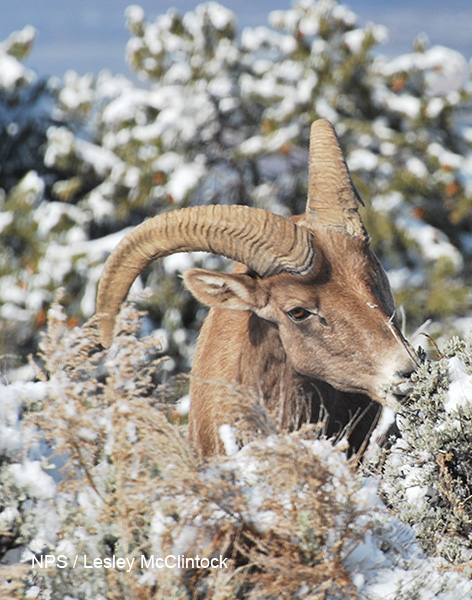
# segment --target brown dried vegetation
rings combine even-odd
[[[90,573],[81,568],[69,569],[30,570],[22,579],[57,594],[73,591],[79,598],[86,581],[107,598],[190,598],[194,599],[345,598],[355,597],[349,574],[342,565],[342,558],[364,533],[354,524],[358,515],[348,495],[357,489],[348,463],[344,473],[335,478],[310,449],[311,441],[320,433],[312,425],[293,435],[269,435],[270,427],[238,454],[239,458],[223,457],[202,461],[188,444],[186,426],[171,422],[173,407],[154,399],[150,380],[164,359],[148,360],[156,351],[156,340],[136,338],[138,312],[127,306],[113,358],[98,349],[96,323],[92,320],[81,328],[68,329],[61,308],[57,303],[50,312],[47,337],[42,341],[40,376],[51,384],[48,399],[28,419],[64,466],[55,508],[62,520],[55,552],[72,552],[60,546],[61,540],[71,540],[75,552],[88,557],[114,555],[137,559],[132,570],[103,569]],[[144,569],[139,558],[183,553],[187,556],[226,556],[228,569]],[[261,407],[248,411],[250,423],[261,422]],[[255,511],[253,492],[256,487],[261,498]]]

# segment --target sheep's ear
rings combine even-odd
[[[183,278],[186,286],[194,296],[202,303],[210,307],[214,307],[255,311],[264,307],[268,302],[267,293],[258,286],[258,280],[245,274],[224,274],[202,269],[191,269],[184,274]]]

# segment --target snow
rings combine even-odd
[[[21,414],[25,404],[33,403],[44,400],[47,394],[47,387],[45,383],[41,382],[27,382],[19,381],[7,385],[0,382],[0,452],[10,456],[22,449],[25,435],[26,435],[22,428]]]
[[[250,156],[264,152],[277,152],[285,144],[293,140],[299,132],[299,125],[295,123],[293,124],[282,128],[270,135],[264,137],[262,136],[255,136],[244,141],[239,147],[239,151],[246,156]]]
[[[38,233],[41,238],[47,238],[51,231],[56,227],[63,217],[68,217],[68,218],[81,226],[80,230],[83,237],[83,232],[82,227],[86,224],[88,220],[84,212],[74,205],[69,205],[63,202],[50,202],[46,204],[41,204],[35,212],[34,219],[37,223],[37,229]]]
[[[219,435],[220,439],[223,444],[225,451],[226,455],[229,456],[235,455],[238,452],[239,448],[236,437],[236,429],[228,424],[222,424],[219,429]]]
[[[202,19],[208,16],[215,28],[221,31],[229,27],[234,27],[235,23],[235,17],[232,11],[226,8],[217,2],[212,1],[202,5],[197,6],[196,13]]]
[[[362,170],[371,171],[375,170],[379,163],[378,156],[372,152],[366,149],[358,148],[350,153],[348,161],[349,167],[351,169],[354,171]]]
[[[460,89],[463,86],[467,76],[468,68],[466,59],[458,52],[442,46],[437,45],[432,47],[424,52],[416,52],[399,56],[382,64],[382,71],[388,76],[396,73],[409,72],[416,70],[426,72],[426,81],[428,85],[428,92],[433,95],[446,95],[453,91]]]
[[[120,95],[107,104],[102,114],[102,120],[106,125],[111,126],[115,123],[117,123],[128,120],[130,116],[136,113],[141,107],[146,106],[149,102],[150,95],[149,90],[132,88],[128,93],[124,93]]]
[[[363,478],[360,484],[354,479],[343,455],[326,440],[303,442],[304,447],[313,453],[313,461],[318,460],[327,467],[332,476],[332,489],[341,504],[349,498],[351,509],[359,512],[354,524],[350,524],[349,531],[352,539],[343,543],[343,566],[348,570],[358,590],[359,597],[371,600],[383,600],[396,597],[403,590],[418,583],[418,599],[440,598],[444,600],[455,600],[459,597],[467,598],[472,592],[472,583],[455,572],[441,570],[443,562],[425,557],[415,539],[413,529],[388,512],[378,497],[378,482],[374,477]],[[281,516],[281,510],[292,510],[292,500],[275,494],[270,482],[270,477],[252,453],[252,448],[260,450],[266,447],[268,457],[279,443],[275,435],[264,440],[252,443],[239,450],[234,449],[230,457],[219,466],[212,466],[233,474],[236,481],[244,481],[247,512],[244,519],[262,534],[270,530]],[[196,532],[186,530],[187,545],[195,544]],[[181,552],[186,552],[181,535],[179,547]],[[266,509],[271,505],[275,509]]]
[[[54,497],[56,490],[56,485],[53,479],[42,470],[40,461],[36,461],[32,462],[28,461],[23,464],[12,464],[7,467],[7,471],[12,477],[16,486],[20,489],[25,488],[31,497],[39,499],[50,499]]]
[[[184,416],[188,415],[190,410],[190,395],[186,394],[188,395],[183,396],[178,402],[176,406],[176,409],[179,415]]]
[[[425,261],[434,262],[443,257],[448,258],[457,270],[462,268],[464,259],[461,253],[449,240],[445,233],[439,229],[428,224],[413,214],[413,211],[406,206],[403,195],[397,190],[386,194],[377,195],[372,198],[372,205],[376,210],[386,212],[394,221],[398,228],[420,247],[422,257]],[[409,280],[412,284],[416,274],[409,269],[396,269],[396,275],[390,272],[391,279],[397,277],[399,287],[393,286],[394,289],[401,289],[401,280],[404,284]],[[411,157],[406,166],[419,177],[425,166],[419,159]]]
[[[439,115],[443,109],[445,105],[443,98],[432,98],[428,103],[426,108],[426,112],[427,116],[433,119]]]
[[[78,158],[91,165],[99,177],[104,177],[110,173],[115,166],[120,164],[121,162],[115,154],[107,149],[83,140],[77,139],[75,141],[75,148]]]
[[[45,165],[47,166],[51,166],[55,165],[59,157],[63,155],[67,155],[71,153],[74,145],[74,137],[72,132],[65,127],[54,127],[49,128],[47,132],[48,138],[48,144],[44,159]]]
[[[205,165],[202,159],[200,159],[191,164],[185,164],[179,167],[174,171],[167,184],[167,190],[171,197],[177,204],[181,204],[195,187],[206,172]]]
[[[274,10],[269,13],[268,20],[270,25],[274,28],[279,29],[283,28],[291,32],[296,31],[296,30],[300,23],[299,16],[296,11],[292,11]],[[315,19],[312,20],[313,26],[313,34],[317,33],[318,29],[318,24]]]
[[[362,28],[363,29],[356,29],[348,32],[344,34],[344,40],[347,45],[352,53],[358,53],[361,49],[361,48],[366,36],[366,31]]]
[[[418,600],[433,598],[448,600],[471,597],[472,585],[461,573],[445,569],[442,561],[424,556],[416,540],[413,529],[396,518],[379,499],[378,478],[355,476],[339,446],[334,448],[327,440],[303,440],[296,442],[330,473],[326,489],[340,505],[351,507],[345,514],[342,510],[337,517],[343,536],[342,562],[352,578],[360,597],[372,600],[384,600],[418,584]],[[211,479],[220,470],[225,478],[238,483],[244,492],[244,519],[261,535],[270,531],[283,514],[293,511],[293,496],[281,494],[272,486],[270,455],[276,460],[277,450],[288,441],[280,436],[271,436],[238,448],[234,426],[222,425],[218,431],[228,456],[210,465],[205,476]],[[164,515],[156,501],[150,528],[153,552],[160,556],[171,538],[173,554],[196,553],[198,545],[208,543],[200,534],[198,519],[186,524],[184,515],[180,515],[181,524],[172,518]],[[61,395],[61,383],[54,378],[48,383],[15,382],[1,389],[0,422],[19,431],[21,402],[43,400],[48,393]],[[7,472],[16,486],[37,501],[48,502],[54,499],[60,505],[65,499],[51,477],[46,473],[42,462],[26,460],[23,464],[15,463],[7,466]],[[57,515],[43,504],[38,509],[44,517],[43,526],[28,548],[41,552],[46,545],[53,549],[57,542],[55,553],[75,553],[74,545],[66,540],[56,541],[54,536],[58,526]],[[449,360],[451,384],[446,405],[448,411],[454,410],[466,400],[472,398],[472,379],[463,362],[454,358]],[[427,502],[429,490],[417,483],[418,468],[399,464],[405,476],[404,487],[409,501],[417,506]],[[91,489],[80,491],[78,498],[79,505],[93,520],[97,518],[97,497]],[[122,406],[128,419],[124,432],[129,443],[135,443],[139,435],[129,406]],[[18,510],[10,504],[0,514],[0,526],[7,527],[18,519]],[[86,427],[77,430],[81,439],[94,440],[94,433]],[[357,515],[347,530],[343,525],[344,514]],[[22,442],[10,434],[11,450],[19,449]],[[222,518],[221,507],[215,505],[213,516],[215,524]],[[180,404],[188,409],[189,397],[185,396]],[[0,429],[0,440],[4,440],[4,430]],[[304,493],[301,489],[298,497],[301,502]],[[328,535],[327,544],[336,543],[336,537],[331,542]],[[77,541],[82,535],[77,531]]]
[[[130,5],[125,14],[135,37],[128,44],[127,53],[150,53],[140,71],[163,69],[163,77],[142,88],[123,77],[102,73],[98,79],[69,72],[57,87],[59,106],[49,124],[76,112],[85,120],[74,128],[50,126],[44,164],[50,171],[47,179],[31,168],[15,189],[32,209],[31,221],[44,248],[26,267],[0,277],[1,319],[27,326],[51,300],[56,288],[72,280],[73,301],[84,319],[94,313],[97,283],[106,257],[130,228],[92,240],[88,236],[121,227],[128,209],[133,220],[164,208],[172,200],[178,205],[201,201],[204,194],[193,194],[203,188],[213,193],[220,180],[240,183],[253,176],[245,171],[268,153],[273,179],[263,171],[256,184],[245,186],[249,201],[289,215],[292,206],[279,200],[279,192],[289,179],[298,182],[292,187],[300,197],[300,170],[296,171],[297,156],[307,154],[300,141],[307,132],[311,115],[326,117],[346,132],[346,114],[356,122],[356,112],[341,111],[336,88],[316,66],[336,57],[329,42],[317,38],[321,18],[336,17],[343,43],[351,53],[358,53],[369,32],[380,42],[387,32],[380,26],[357,27],[355,14],[331,0],[314,3],[303,0],[287,11],[272,11],[269,21],[279,32],[263,26],[242,31],[241,45],[223,32],[237,28],[233,13],[214,1],[198,7],[183,17],[184,37],[167,30],[177,17],[173,10],[147,25],[142,8]],[[351,170],[366,182],[373,181],[372,210],[382,212],[399,231],[418,244],[411,256],[419,264],[413,268],[400,260],[388,271],[394,291],[426,285],[425,266],[434,265],[442,256],[450,259],[458,272],[470,258],[472,243],[465,220],[460,235],[462,255],[444,232],[414,216],[407,193],[392,189],[398,163],[419,179],[446,183],[454,176],[469,194],[472,189],[472,155],[458,143],[452,152],[437,130],[429,136],[425,128],[404,137],[413,149],[398,144],[403,128],[425,116],[435,122],[452,104],[462,111],[454,125],[464,141],[472,141],[472,131],[461,99],[468,76],[464,57],[438,46],[393,59],[375,58],[377,72],[369,73],[382,82],[373,89],[373,112],[383,115],[356,134],[355,147],[347,156]],[[313,457],[330,467],[330,484],[339,503],[349,501],[359,512],[356,533],[342,558],[362,597],[371,600],[399,596],[420,583],[417,599],[471,597],[470,583],[459,574],[443,569],[443,562],[423,556],[412,529],[398,520],[378,499],[378,479],[353,476],[341,451],[324,441],[303,443]],[[29,546],[39,552],[55,542],[56,515],[51,506],[69,503],[46,469],[47,458],[38,449],[35,461],[24,449],[32,434],[21,420],[24,409],[47,398],[48,390],[60,396],[62,381],[5,383],[0,384],[0,451],[6,460],[4,471],[28,502],[38,501],[38,512],[30,516],[43,526]],[[244,487],[248,520],[261,532],[270,530],[276,513],[263,507],[272,503],[288,511],[290,502],[271,487],[268,467],[252,451],[273,451],[282,440],[275,436],[239,449],[235,428],[225,423],[218,432],[227,456],[213,469],[224,471]],[[36,32],[27,27],[0,46],[0,89],[9,94],[35,78],[9,51],[15,41],[30,45]],[[453,419],[472,399],[471,369],[456,357],[449,363],[450,383],[444,406]],[[76,164],[86,187],[100,180],[77,204],[50,199],[50,184],[63,165]],[[191,335],[183,326],[181,311],[170,307],[165,316],[173,331],[151,330],[156,325],[148,318],[142,327],[179,345],[182,354],[188,351]],[[403,72],[426,75],[426,90],[418,97],[407,91],[393,92],[384,77]],[[419,507],[427,503],[429,490],[421,484],[417,468],[402,464],[408,502]],[[160,512],[157,502],[150,530],[154,551],[161,552],[176,522]],[[175,254],[163,260],[165,272],[174,275],[194,266],[200,255]],[[182,528],[174,546],[183,551],[198,539],[196,524]],[[0,514],[0,529],[12,527],[22,515],[15,504],[8,504]],[[9,111],[4,118],[11,143],[22,130],[22,115]],[[150,188],[150,202],[136,205],[144,180],[158,174],[163,180]],[[3,210],[6,194],[1,196],[0,231],[15,224],[15,210]],[[137,425],[129,419],[123,432],[128,442],[138,441]],[[79,505],[97,515],[95,501],[82,490]],[[81,442],[97,440],[94,430],[83,426],[76,431]],[[300,41],[309,45],[309,62],[302,62],[296,52]],[[189,414],[190,397],[184,395],[176,406],[179,415]],[[280,151],[293,148],[288,163],[279,170]],[[77,551],[69,540],[60,540],[55,551]],[[77,405],[63,402],[66,417],[77,417]],[[54,309],[49,316],[66,323],[67,314]],[[111,433],[106,440],[105,454],[111,454],[115,439]],[[128,403],[116,405],[120,415],[131,415]],[[38,108],[26,117],[36,124],[42,117]],[[96,143],[91,141],[94,118],[99,125]],[[217,175],[211,170],[218,159],[225,165]],[[417,134],[427,156],[418,155]],[[470,328],[470,315],[463,318],[460,327]],[[202,33],[207,26],[213,33],[207,38]],[[139,278],[133,290],[143,288]],[[206,52],[208,39],[215,44]],[[164,369],[174,369],[174,359]],[[252,119],[243,119],[250,108]]]
[[[0,212],[0,233],[13,222],[14,218],[14,214],[13,212],[3,211],[5,212]]]
[[[459,410],[466,405],[472,406],[472,373],[465,366],[463,362],[459,357],[456,356],[449,359],[448,365],[450,376],[450,384],[447,392],[447,396],[444,403],[445,408],[448,413]]]
[[[22,194],[24,201],[31,206],[39,202],[43,196],[45,188],[45,181],[40,177],[36,171],[29,171],[20,181],[17,186],[17,191]]]
[[[390,269],[388,272],[389,281],[393,291],[395,292],[403,290],[409,286],[413,289],[422,287],[425,282],[424,274],[418,271],[413,271],[405,266],[397,269]]]
[[[440,258],[445,257],[449,259],[457,270],[461,269],[463,265],[463,257],[457,248],[451,244],[446,235],[440,230],[426,223],[420,219],[402,210],[395,220],[398,227],[403,230],[406,234],[420,246],[422,253],[426,261],[435,262]]]
[[[320,11],[325,11],[328,7],[332,9],[333,18],[344,24],[348,27],[353,28],[357,23],[357,15],[345,5],[336,3],[331,0],[323,0],[320,3]]]
[[[192,77],[192,70],[190,65],[185,63],[176,63],[166,72],[165,77],[165,82],[170,85],[179,84],[184,84],[189,83]]]
[[[416,157],[409,157],[406,163],[406,168],[413,174],[418,178],[422,178],[426,177],[428,173],[427,168],[422,160]]]
[[[241,44],[243,49],[250,52],[256,52],[265,48],[276,48],[280,50],[282,54],[287,56],[293,53],[296,49],[296,43],[293,37],[288,35],[284,35],[262,26],[254,28],[245,28],[241,35]]]
[[[435,142],[430,144],[427,149],[428,154],[437,158],[442,167],[445,168],[460,169],[464,163],[464,159],[462,156],[445,149],[443,146]]]
[[[388,31],[386,27],[379,25],[371,26],[367,29],[362,28],[354,29],[344,34],[344,40],[352,53],[356,54],[361,51],[363,43],[367,36],[373,36],[373,37],[377,43],[382,43],[388,39]]]
[[[324,118],[329,120],[332,124],[336,124],[339,118],[337,111],[332,107],[327,99],[323,97],[321,97],[316,100],[316,111],[320,118]]]
[[[137,25],[142,25],[145,19],[145,15],[144,11],[140,6],[136,5],[131,5],[126,8],[125,15],[128,22],[128,26]]]
[[[68,70],[64,76],[64,82],[65,84],[59,92],[59,101],[61,105],[71,111],[75,111],[92,105],[94,101],[94,92],[93,87],[94,79],[92,75],[88,74],[81,77],[75,71]]]
[[[14,57],[7,54],[1,54],[1,48],[0,50],[0,58],[2,67],[0,70],[0,89],[4,89],[8,91],[13,91],[22,80],[27,81],[32,79],[32,72],[28,70],[17,60]]]
[[[0,531],[8,531],[20,517],[20,514],[16,507],[12,506],[7,506],[0,514]]]
[[[48,140],[44,161],[47,166],[52,166],[62,159],[75,155],[76,158],[91,166],[95,172],[100,177],[104,177],[110,173],[113,168],[121,162],[115,154],[106,148],[97,145],[82,139],[76,138],[71,131],[66,128],[67,127],[50,127],[47,132]]]
[[[183,252],[179,252],[168,256],[162,260],[166,273],[173,274],[180,274],[189,269],[194,267],[196,262],[207,256],[207,253],[203,252],[195,252],[189,253]]]
[[[106,198],[107,185],[103,185],[93,189],[87,200],[87,204],[90,209],[91,216],[93,220],[100,224],[110,218],[114,213],[115,208],[113,203]]]
[[[13,390],[9,390],[6,386],[1,385],[0,390],[2,398],[2,402],[0,405],[0,451],[9,454],[20,449],[22,445],[19,414],[20,412],[20,402]]]
[[[96,286],[100,275],[103,269],[103,262],[106,257],[122,238],[129,232],[131,228],[126,228],[121,231],[99,239],[81,241],[73,245],[61,245],[53,242],[49,245],[39,264],[39,271],[42,275],[38,274],[31,277],[29,289],[31,293],[36,286],[41,287],[46,285],[59,286],[74,267],[83,264],[83,268],[87,269],[88,277],[81,303],[81,308],[84,315],[91,316],[95,309]],[[131,289],[136,290],[140,289],[140,283],[138,278]]]
[[[388,90],[378,90],[376,93],[378,100],[385,108],[396,111],[406,116],[411,119],[415,119],[420,116],[421,104],[421,99],[410,95],[398,95]]]

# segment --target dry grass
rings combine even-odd
[[[306,598],[315,599],[355,597],[353,585],[341,559],[360,535],[355,526],[357,515],[349,498],[355,487],[349,465],[334,477],[311,449],[312,427],[295,434],[272,436],[252,443],[234,457],[225,457],[208,462],[201,461],[188,444],[185,427],[172,422],[173,407],[156,401],[152,394],[152,377],[164,359],[156,359],[156,341],[136,338],[137,311],[129,307],[125,310],[116,344],[107,355],[99,348],[95,322],[91,321],[81,328],[67,330],[61,307],[57,303],[50,312],[48,333],[41,346],[39,376],[50,384],[50,393],[40,410],[29,416],[38,433],[66,464],[56,503],[61,522],[56,551],[102,556],[114,555],[138,559],[129,573],[115,569],[86,572],[81,568],[30,572],[22,581],[53,591],[54,597],[73,592],[75,597],[88,598],[88,589],[111,600],[117,598],[155,599],[233,599]],[[140,557],[183,553],[187,556],[226,556],[228,569],[147,570],[139,565]]]

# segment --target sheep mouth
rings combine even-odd
[[[409,378],[404,378],[391,386],[389,390],[389,394],[401,405],[405,405],[412,393],[414,388],[414,385]]]

